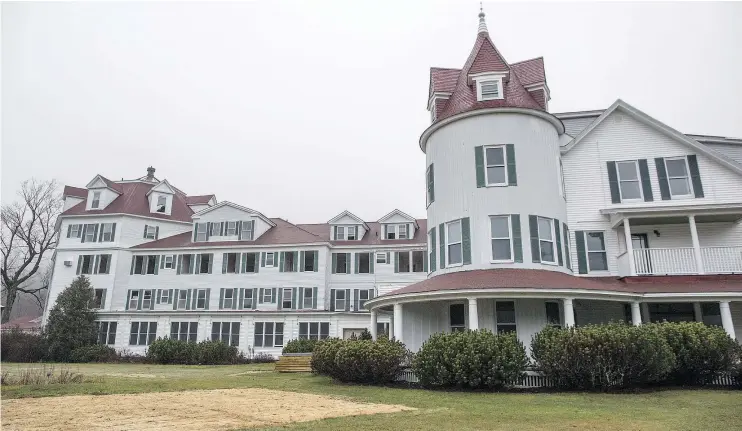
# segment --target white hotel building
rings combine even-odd
[[[94,284],[101,322],[99,342],[142,354],[153,339],[167,336],[193,341],[220,339],[246,349],[278,354],[286,341],[295,338],[347,337],[368,327],[374,335],[386,329],[415,352],[433,332],[486,328],[497,332],[514,331],[525,344],[544,326],[623,321],[635,324],[665,320],[694,320],[721,326],[734,338],[742,329],[742,139],[683,134],[620,100],[603,110],[557,114],[548,112],[549,95],[543,57],[509,64],[492,43],[482,13],[474,47],[462,69],[431,68],[428,105],[433,123],[422,133],[419,144],[426,157],[427,220],[416,219],[396,209],[376,222],[364,221],[347,211],[322,224],[294,224],[230,202],[217,202],[215,196],[189,196],[167,181],[154,178],[154,168],[137,180],[111,181],[98,174],[84,188],[64,187],[64,211],[58,223],[60,233],[48,303],[53,304],[58,294],[80,274],[86,274]]]

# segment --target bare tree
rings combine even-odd
[[[56,233],[56,220],[63,206],[56,181],[37,181],[32,179],[24,182],[19,193],[21,200],[11,204],[3,205],[1,211],[2,230],[1,235],[2,266],[0,270],[3,297],[6,305],[2,312],[2,324],[9,320],[13,306],[19,293],[31,294],[41,305],[48,282],[36,283],[29,287],[27,283],[38,271],[45,253],[55,248],[58,237]]]

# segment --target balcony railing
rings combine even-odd
[[[697,268],[696,258],[693,247],[659,248],[645,248],[633,250],[635,275],[675,275],[704,273],[709,274],[742,273],[742,247],[726,246],[718,246],[716,247],[700,247],[702,268]],[[618,256],[619,270],[622,274],[629,274],[627,252]]]

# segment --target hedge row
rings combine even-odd
[[[319,340],[301,339],[295,339],[287,342],[283,348],[282,351],[283,354],[290,353],[312,353]]]
[[[182,364],[186,365],[203,364],[213,365],[232,364],[241,362],[241,358],[236,347],[228,345],[220,341],[204,341],[195,343],[166,338],[158,338],[149,345],[146,356],[150,362],[161,364]]]
[[[397,377],[409,361],[410,354],[402,343],[381,338],[377,341],[367,340],[350,340],[330,339],[318,342],[312,354],[311,366],[314,373],[330,376],[340,381],[371,384],[381,384],[395,381]]]

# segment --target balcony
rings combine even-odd
[[[674,275],[697,274],[721,274],[742,273],[742,246],[711,246],[709,247],[699,247],[701,264],[699,269],[694,247],[654,248],[639,248],[633,249],[633,255],[635,275]],[[629,252],[624,252],[618,256],[619,273],[623,275],[630,275],[629,260]]]

